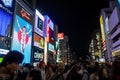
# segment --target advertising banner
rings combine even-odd
[[[54,32],[51,28],[47,26],[47,34],[48,42],[53,43],[54,43]]]
[[[17,50],[24,54],[24,58],[23,63],[30,63],[31,57],[31,53],[32,39],[32,26],[33,28],[32,23],[32,15],[29,15],[31,14],[24,9],[26,8],[24,8],[18,4],[16,4],[17,9],[16,12],[17,12],[15,18],[13,27],[13,31],[12,46],[12,50]]]
[[[37,47],[34,46],[33,53],[33,62],[38,62],[42,60],[43,60],[43,49],[41,49]]]
[[[36,9],[35,16],[35,24],[34,31],[38,34],[42,36],[43,36],[43,28],[44,18],[41,13],[37,10]]]
[[[48,43],[48,50],[52,52],[54,52],[54,45],[50,43]]]
[[[43,37],[46,37],[47,35],[47,27],[51,27],[50,28],[54,33],[54,24],[50,18],[48,18],[50,17],[46,15],[45,17],[44,15],[44,22],[43,33]]]
[[[12,22],[13,18],[14,7],[14,3],[15,1],[13,0],[1,0],[0,3],[0,36],[9,36],[10,34],[10,29],[12,26],[12,24],[13,20]],[[14,2],[13,2],[13,1],[14,1]]]
[[[44,39],[39,35],[35,33],[34,34],[34,46],[38,47],[42,49],[44,48]]]
[[[10,39],[11,35],[11,29],[13,21],[14,8],[15,4],[15,0],[0,0],[0,56],[2,57],[8,53],[10,49],[11,43],[11,37]]]

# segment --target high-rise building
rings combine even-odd
[[[112,45],[111,44],[112,52],[112,56],[116,56],[116,57],[120,55],[120,19],[119,14],[120,16],[120,10],[116,4],[116,7],[114,7],[114,10],[113,10],[111,15],[109,19],[109,23],[110,33],[111,36],[110,36],[112,43],[111,41]]]
[[[100,30],[98,29],[96,30],[92,33],[91,40],[91,42],[89,46],[89,52],[92,56],[92,59],[96,61],[100,61],[98,60],[104,56],[104,54],[102,52],[102,45],[101,41],[102,43],[101,38]]]

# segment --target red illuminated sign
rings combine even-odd
[[[58,33],[58,39],[64,39],[64,33]]]
[[[54,41],[54,30],[53,32],[49,26],[47,26],[47,40],[48,42],[53,43]]]
[[[22,17],[28,19],[26,20],[30,20],[29,14],[23,9],[21,11],[21,15]]]

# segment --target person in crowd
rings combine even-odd
[[[65,67],[64,63],[58,63],[57,66],[56,70],[53,76],[52,75],[52,80],[65,80],[65,78],[63,74],[63,72]]]
[[[99,70],[99,66],[98,65],[94,65],[92,74],[90,76],[90,80],[99,80],[98,72]]]
[[[66,65],[65,66],[65,70],[64,68],[63,74],[66,80],[67,74],[68,74],[70,70],[70,66],[68,64]]]
[[[74,64],[74,66],[73,64],[69,72],[66,77],[66,80],[81,80],[81,77],[78,72],[78,65]]]
[[[33,69],[29,71],[27,75],[26,80],[42,80],[41,71],[37,69]]]
[[[99,77],[99,80],[110,80],[110,77],[106,68],[107,67],[101,67],[99,70],[99,75],[98,73]]]
[[[21,68],[23,68],[22,73],[22,80],[25,80],[29,71],[30,63],[23,63],[23,67]]]
[[[41,72],[42,80],[46,80],[46,75],[45,68],[46,66],[44,61],[40,61],[38,66]]]
[[[29,71],[35,68],[33,65],[30,65],[28,68]]]
[[[112,64],[111,69],[111,80],[120,80],[120,58],[119,57],[115,59]]]
[[[50,62],[47,62],[46,71],[46,80],[51,80],[52,77],[54,73],[53,74],[52,65]]]
[[[90,75],[92,74],[92,70],[94,66],[94,63],[92,61],[88,63],[88,67],[87,70]]]
[[[81,69],[82,65],[81,67],[82,63],[81,62],[79,66],[78,64],[79,69],[78,67],[78,74],[82,76],[83,72],[82,67]]]
[[[83,63],[81,67],[83,71],[82,76],[82,80],[89,80],[89,75],[90,75],[88,71],[87,72],[88,65],[85,63]]]
[[[0,80],[6,80],[4,79],[10,80],[14,80],[14,72],[19,68],[19,64],[22,63],[24,56],[21,52],[14,50],[12,50],[8,52],[5,56],[0,64]]]

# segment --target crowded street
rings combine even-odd
[[[49,0],[1,0],[0,3],[0,80],[120,80],[120,22],[120,0],[106,0],[88,1],[86,5],[86,1],[79,1],[53,0],[55,1]]]

